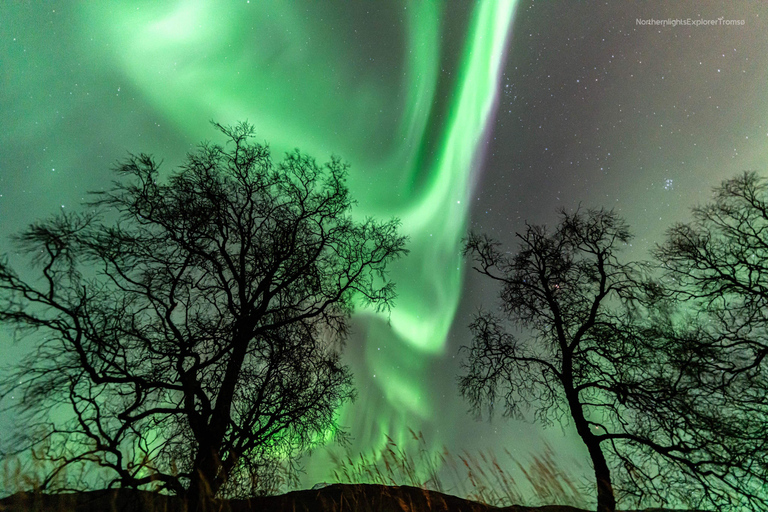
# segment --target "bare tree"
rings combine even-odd
[[[244,123],[234,127],[215,126],[229,138],[226,146],[207,143],[188,156],[181,170],[163,181],[154,160],[147,155],[133,156],[118,168],[119,177],[111,191],[98,193],[85,214],[64,214],[34,224],[15,238],[19,248],[41,270],[38,282],[22,280],[5,259],[0,266],[0,321],[40,335],[38,347],[16,370],[1,395],[22,394],[18,407],[24,419],[22,437],[45,426],[45,439],[35,435],[16,445],[20,449],[46,441],[50,455],[63,466],[90,460],[113,472],[110,484],[137,487],[151,483],[188,498],[196,506],[211,497],[255,493],[276,464],[343,432],[333,416],[337,408],[354,397],[350,372],[338,359],[356,301],[388,309],[395,292],[385,273],[386,264],[406,253],[396,220],[354,222],[349,214],[353,204],[345,184],[347,166],[335,157],[323,166],[296,150],[275,166],[267,146],[250,142],[254,128]],[[50,420],[49,409],[64,405],[71,409],[71,420],[61,423]]]
[[[768,375],[766,363],[768,352],[768,182],[753,172],[745,172],[715,187],[712,199],[704,205],[693,209],[693,220],[688,223],[678,223],[668,230],[666,240],[653,252],[664,273],[663,287],[659,291],[671,305],[667,314],[653,318],[657,334],[670,339],[685,340],[686,357],[691,379],[709,400],[721,403],[720,415],[726,415],[735,435],[722,439],[732,464],[750,469],[731,472],[730,478],[750,482],[757,505],[749,504],[753,509],[766,510],[765,477],[768,472]],[[706,414],[703,420],[712,421]]]
[[[759,503],[755,482],[765,483],[765,474],[754,473],[742,458],[747,441],[727,413],[730,403],[721,396],[708,396],[691,373],[691,336],[670,336],[672,330],[659,328],[648,318],[665,319],[669,303],[659,291],[659,284],[646,279],[645,263],[621,263],[617,253],[631,238],[627,225],[610,210],[562,213],[560,223],[551,234],[542,226],[528,226],[526,232],[518,235],[522,247],[514,257],[502,252],[498,243],[484,236],[470,235],[464,253],[474,257],[475,270],[501,283],[501,316],[482,311],[470,326],[473,337],[459,388],[476,413],[502,406],[506,415],[520,417],[526,409],[534,407],[536,419],[545,423],[572,421],[589,454],[595,475],[598,512],[614,512],[617,498],[638,503],[686,503],[690,505]],[[509,320],[526,334],[522,341],[508,333],[504,320]]]
[[[679,303],[683,303],[703,321],[698,323],[710,341],[718,344],[718,352],[726,356],[727,366],[721,366],[725,361],[715,361],[713,366],[726,381],[765,378],[765,360],[768,353],[768,182],[753,172],[745,172],[739,176],[725,181],[714,190],[713,200],[703,206],[693,208],[693,222],[676,224],[668,231],[666,241],[656,249],[655,254],[666,272],[665,291]]]

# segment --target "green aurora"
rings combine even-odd
[[[516,2],[509,0],[479,2],[472,12],[456,81],[450,84],[451,96],[439,123],[434,122],[441,59],[440,30],[444,7],[435,2],[414,2],[404,5],[404,61],[393,66],[389,84],[357,78],[346,60],[342,42],[328,35],[328,27],[300,14],[292,2],[259,3],[260,16],[247,18],[241,11],[255,7],[244,3],[223,15],[218,2],[201,0],[159,4],[124,2],[109,16],[95,4],[86,12],[93,27],[110,18],[103,37],[120,42],[119,65],[157,109],[193,140],[204,140],[212,131],[202,120],[212,119],[228,123],[247,118],[275,149],[296,146],[320,159],[333,152],[352,162],[350,189],[359,204],[356,215],[401,218],[403,232],[410,237],[410,256],[390,269],[398,291],[397,307],[377,321],[369,321],[365,345],[366,365],[390,406],[375,413],[380,438],[368,442],[384,442],[383,433],[402,441],[407,428],[432,419],[433,412],[425,396],[423,373],[432,356],[441,354],[461,296],[463,267],[459,248],[467,226],[469,197],[488,122],[492,118],[508,35]],[[354,406],[341,414],[360,416],[360,411]],[[428,153],[425,149],[432,140],[437,148]],[[383,354],[378,349],[383,343],[391,348]],[[251,33],[267,35],[252,40]]]

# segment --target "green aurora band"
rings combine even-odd
[[[362,69],[343,57],[351,50],[332,24],[300,11],[294,2],[243,2],[226,7],[212,0],[186,0],[173,3],[138,2],[131,0],[120,4],[95,2],[85,8],[85,23],[120,50],[109,55],[161,114],[188,138],[202,141],[211,135],[208,119],[230,124],[247,118],[276,151],[298,147],[322,160],[335,151],[352,164],[349,183],[358,216],[400,217],[403,232],[410,237],[410,255],[390,268],[399,296],[389,318],[367,311],[365,353],[368,377],[356,375],[358,384],[365,378],[376,384],[390,408],[363,400],[341,412],[343,425],[355,410],[355,436],[368,446],[383,443],[384,433],[401,443],[407,427],[432,420],[432,406],[426,398],[427,365],[442,353],[461,296],[463,268],[460,247],[466,228],[470,195],[488,126],[494,114],[500,75],[516,0],[480,1],[474,7],[454,84],[449,84],[449,97],[440,111],[437,95],[441,63],[441,24],[443,3],[416,0],[403,5],[402,54],[383,71]]]

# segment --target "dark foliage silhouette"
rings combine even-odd
[[[560,223],[552,233],[540,226],[530,226],[518,237],[522,246],[514,257],[502,252],[499,245],[488,237],[471,234],[464,252],[473,257],[477,271],[501,283],[501,314],[481,312],[470,326],[473,335],[459,388],[476,413],[502,407],[506,415],[521,417],[526,408],[534,408],[536,419],[544,423],[571,420],[588,451],[594,468],[599,512],[615,511],[617,497],[624,503],[688,504],[697,508],[712,504],[723,509],[738,505],[765,507],[759,503],[755,482],[765,482],[765,475],[753,472],[743,456],[744,445],[755,442],[754,438],[745,439],[727,412],[731,404],[724,396],[709,395],[690,374],[692,369],[687,365],[690,339],[672,336],[649,320],[665,318],[671,304],[659,284],[647,279],[648,264],[620,262],[618,251],[632,239],[625,223],[611,211],[593,210],[571,214],[562,211]],[[516,325],[523,334],[519,340],[507,332],[506,319]]]
[[[334,410],[354,397],[350,371],[338,360],[355,302],[388,309],[395,291],[385,272],[386,265],[406,252],[397,221],[352,220],[352,202],[345,184],[347,166],[335,157],[323,166],[296,150],[274,165],[267,146],[250,142],[254,128],[244,123],[234,127],[215,126],[228,137],[227,145],[202,144],[175,174],[163,181],[155,161],[147,155],[133,156],[117,169],[119,176],[111,191],[96,193],[85,214],[62,214],[34,224],[15,238],[19,251],[30,257],[40,273],[38,281],[23,280],[4,259],[0,267],[0,321],[36,335],[40,343],[6,384],[2,396],[21,395],[17,406],[24,428],[16,438],[15,451],[41,445],[60,467],[89,461],[111,470],[110,485],[139,487],[150,483],[199,503],[211,497],[258,493],[274,477],[277,468],[319,442],[344,433],[334,418]],[[63,422],[50,421],[49,410],[68,406],[70,419]]]

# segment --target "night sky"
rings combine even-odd
[[[130,152],[154,154],[168,173],[202,140],[220,140],[208,121],[231,124],[248,119],[278,157],[295,146],[323,161],[336,153],[351,164],[349,183],[358,216],[400,217],[412,254],[391,267],[399,297],[390,317],[359,310],[345,353],[355,375],[358,401],[340,413],[359,450],[380,447],[385,433],[405,443],[408,429],[421,430],[431,448],[445,446],[451,451],[507,448],[523,461],[549,442],[574,475],[587,474],[588,456],[571,425],[549,427],[497,418],[491,423],[474,421],[457,392],[458,348],[471,342],[467,326],[478,307],[495,308],[497,290],[470,271],[460,256],[461,240],[469,229],[490,234],[515,251],[514,233],[529,223],[554,223],[558,207],[612,207],[630,223],[636,238],[626,257],[642,259],[673,222],[687,220],[690,207],[707,200],[712,187],[743,170],[768,171],[768,11],[761,2],[520,2],[288,2],[189,0],[182,1],[0,2],[0,253],[11,251],[7,238],[34,220],[62,209],[77,209],[87,191],[109,186],[112,168]],[[714,26],[653,26],[636,21],[667,18],[716,20]],[[7,330],[0,333],[3,361],[12,364],[24,351]],[[318,457],[307,461],[308,485],[327,478],[327,464]],[[14,419],[2,418],[0,430]]]

